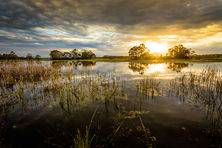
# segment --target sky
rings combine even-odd
[[[109,55],[127,55],[130,48],[144,42],[153,53],[160,51],[159,47],[168,48],[178,44],[182,44],[188,48],[192,48],[199,54],[222,53],[222,0],[0,0],[0,53],[5,52],[14,51],[18,54],[23,56],[28,53],[39,54],[44,57],[47,57],[50,51],[56,49],[63,51],[76,48],[93,50],[98,56]]]

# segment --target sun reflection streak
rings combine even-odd
[[[167,69],[167,65],[165,64],[150,64],[146,70],[145,73],[149,74],[148,73],[150,74],[157,73],[165,73]]]

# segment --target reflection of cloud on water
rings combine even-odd
[[[221,71],[222,71],[222,67],[221,65],[222,63],[220,62],[207,62],[205,63],[193,63],[188,65],[190,66],[185,68],[180,72],[182,73],[186,73],[190,72],[195,73],[199,73],[203,71],[203,69],[209,67],[217,69]]]

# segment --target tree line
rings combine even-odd
[[[51,59],[55,60],[68,59],[91,59],[96,57],[96,54],[94,53],[90,50],[85,50],[73,49],[72,51],[68,52],[62,52],[58,50],[54,50],[50,52],[50,55]]]
[[[200,55],[196,55],[194,50],[190,49],[192,48],[187,48],[181,44],[180,44],[173,47],[169,48],[165,56],[162,56],[158,57],[159,59],[190,59],[188,58],[198,59],[215,58],[222,59],[222,54],[218,54]],[[90,50],[86,50],[74,49],[69,52],[62,52],[58,50],[52,50],[49,54],[52,60],[60,60],[71,59],[69,60],[76,59],[89,59],[96,58],[96,54]],[[128,59],[128,57],[132,60],[149,59],[156,59],[157,57],[156,57],[150,53],[150,50],[144,45],[146,44],[140,44],[139,46],[135,46],[129,49],[128,56],[109,56],[107,55],[102,58],[115,59]],[[0,54],[0,60],[15,59],[25,59],[29,60],[36,59],[41,59],[41,55],[37,55],[33,56],[30,52],[25,57],[21,57],[17,55],[14,51],[10,51],[12,52]]]
[[[42,57],[39,55],[34,56],[30,53],[29,53],[24,57],[18,56],[14,51],[10,51],[12,52],[0,54],[0,60],[8,60],[12,59],[10,60],[23,59],[29,59],[27,60],[34,59],[39,59]]]
[[[180,45],[177,45],[168,49],[168,51],[165,57],[161,57],[163,58],[172,59],[188,59],[195,55],[195,53],[192,49],[184,47],[182,44],[178,44]],[[130,49],[128,53],[129,54],[129,58],[133,60],[144,59],[152,59],[154,57],[150,52],[150,50],[144,45],[146,44],[140,44],[139,46],[135,46]]]
[[[94,58],[96,57],[95,53],[94,53],[90,50],[85,50],[73,49],[72,51],[68,52],[62,52],[58,50],[52,50],[49,55],[50,55],[51,59],[56,60],[74,59],[89,59]],[[7,60],[26,59],[28,60],[41,59],[41,56],[39,55],[34,56],[30,53],[29,53],[24,57],[18,56],[14,51],[10,51],[12,52],[0,54],[0,60]]]

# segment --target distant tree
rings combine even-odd
[[[26,59],[33,59],[33,57],[31,53],[29,53],[26,55]]]
[[[178,45],[173,47],[169,49],[168,50],[167,57],[171,58],[180,59],[187,59],[191,57],[195,52],[191,49],[189,49],[185,47],[181,44]]]
[[[35,59],[39,59],[38,60],[42,57],[40,55],[36,55],[35,58]]]
[[[9,52],[11,53],[3,53],[0,57],[2,59],[17,59],[18,57],[14,51]]]
[[[63,57],[63,53],[57,50],[54,50],[50,52],[50,54],[51,58],[56,60],[64,58]]]
[[[82,57],[82,53],[77,49],[73,49],[71,52],[73,56],[74,59],[80,59]]]
[[[89,59],[94,58],[96,57],[95,53],[94,53],[90,50],[85,50],[81,51],[77,49],[75,49],[70,52],[61,52],[57,50],[54,50],[50,52],[50,55],[52,59],[58,59],[56,60],[61,59]]]
[[[11,59],[15,59],[18,58],[18,57],[14,51],[11,51],[9,55],[9,56]]]
[[[82,59],[88,59],[95,58],[97,56],[90,50],[84,50],[82,53]]]
[[[139,46],[135,46],[130,49],[129,51],[129,55],[130,59],[137,60],[135,59],[139,59],[144,56],[149,54],[149,51],[144,44],[140,44]]]
[[[63,54],[63,58],[66,59],[73,59],[73,54],[69,52],[64,52]]]

